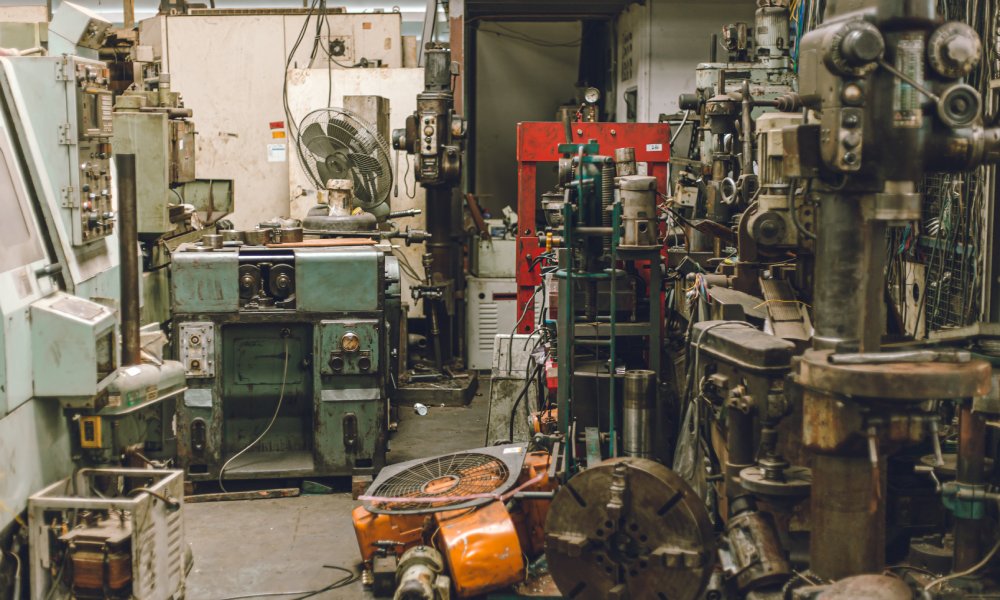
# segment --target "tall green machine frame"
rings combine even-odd
[[[615,380],[625,374],[618,374],[618,338],[644,337],[647,341],[648,369],[655,373],[654,387],[657,391],[653,423],[662,422],[665,411],[659,385],[662,380],[661,348],[662,342],[662,273],[660,267],[660,248],[622,248],[621,243],[622,205],[614,200],[610,205],[610,231],[597,225],[602,222],[602,195],[613,159],[600,155],[599,145],[593,140],[583,144],[559,144],[559,152],[568,157],[575,156],[575,173],[564,198],[575,197],[575,202],[569,200],[562,205],[562,247],[558,251],[558,269],[555,273],[558,283],[557,349],[558,371],[557,401],[560,430],[570,438],[566,459],[563,463],[564,474],[570,475],[576,468],[576,432],[572,417],[574,368],[577,348],[582,345],[605,346],[609,348],[607,457],[619,456],[619,425],[616,418],[619,401],[616,397]],[[649,320],[644,322],[618,322],[618,281],[627,271],[617,268],[620,261],[635,262],[649,260]],[[596,281],[609,280],[609,310],[607,315],[598,315],[596,327],[581,322],[574,308],[574,283],[577,279]],[[610,267],[599,270],[587,269],[588,253],[601,246],[601,235],[610,236]],[[592,429],[586,440],[588,461],[601,458],[600,431],[596,437]],[[582,257],[574,254],[577,240],[584,238]],[[578,340],[580,326],[586,329],[587,338]],[[654,447],[655,454],[662,456],[663,448]]]

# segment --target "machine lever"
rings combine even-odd
[[[868,364],[881,364],[907,362],[931,362],[954,363],[965,363],[971,361],[971,352],[962,350],[949,351],[931,350],[916,350],[912,351],[865,353],[854,353],[832,354],[829,358],[829,362],[835,364],[849,364],[853,365]]]

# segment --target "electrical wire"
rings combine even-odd
[[[284,596],[299,596],[294,600],[303,600],[320,594],[329,591],[349,585],[359,579],[359,575],[352,570],[347,568],[333,565],[323,565],[324,568],[331,569],[346,573],[346,576],[325,587],[316,590],[308,591],[294,591],[272,592],[253,593],[226,597],[218,600],[246,600],[256,598],[264,598]]]
[[[218,481],[220,489],[224,492],[228,492],[223,484],[224,474],[229,465],[236,459],[241,456],[262,440],[272,428],[278,417],[283,401],[287,379],[287,374],[289,358],[289,347],[287,336],[284,341],[284,362],[282,379],[277,404],[274,412],[268,424],[259,436],[225,462],[219,472]]]
[[[542,369],[542,365],[537,365],[537,363],[530,376],[526,378],[525,383],[513,404],[511,410],[509,422],[509,439],[512,443],[514,440],[514,429],[517,410],[521,402],[526,396],[531,384],[535,382],[538,375]]]
[[[934,587],[946,582],[973,574],[985,566],[990,562],[1000,549],[1000,540],[998,540],[991,550],[986,555],[982,560],[971,567],[963,571],[947,575],[934,580],[929,583],[924,587],[924,591],[928,592]]]
[[[674,143],[681,133],[689,117],[691,110],[686,110],[682,119],[680,123],[677,128],[676,132],[672,135],[669,143],[672,148]]]
[[[543,47],[551,48],[560,47],[578,47],[582,42],[582,38],[565,42],[555,42],[534,37],[506,26],[500,23],[492,23],[504,31],[499,31],[481,26],[477,29],[482,32],[496,35],[500,37],[505,37],[516,40]]]

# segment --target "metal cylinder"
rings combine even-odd
[[[438,577],[444,570],[444,562],[440,553],[434,548],[427,546],[415,546],[404,553],[398,563],[396,574],[397,587],[394,597],[399,600],[434,600],[441,596],[442,585],[447,579],[439,582]]]
[[[726,537],[729,543],[730,553],[736,567],[736,579],[739,590],[744,592],[781,583],[791,575],[792,571],[780,542],[773,519],[770,514],[758,512],[751,497],[745,496],[733,500],[731,507],[732,515],[726,525]]]
[[[962,485],[980,485],[984,483],[983,475],[986,449],[986,424],[982,414],[972,412],[972,401],[964,401],[959,413],[959,442],[957,459],[956,482]],[[963,571],[978,563],[982,559],[981,534],[982,524],[981,519],[962,518],[956,515],[954,529],[954,555],[953,572]]]
[[[122,357],[121,365],[136,365],[141,363],[139,278],[140,269],[138,242],[137,188],[135,154],[115,154],[118,183],[118,224],[120,265]]]
[[[431,239],[424,244],[431,257],[429,264],[429,273],[432,283],[440,285],[456,281],[458,270],[458,259],[461,255],[452,235],[455,221],[453,217],[454,205],[452,201],[452,188],[448,186],[425,186],[426,198],[426,217],[427,229]],[[450,363],[453,356],[453,319],[449,316],[440,321],[439,338],[434,342],[439,344],[445,361]],[[439,302],[424,300],[424,312],[429,318],[433,308]],[[441,302],[441,306],[447,306],[447,302]]]
[[[304,231],[302,227],[283,227],[277,230],[279,243],[298,243],[304,241]]]
[[[886,531],[885,502],[878,499],[885,497],[885,469],[880,469],[881,475],[877,483],[872,476],[872,465],[867,453],[852,455],[830,455],[818,453],[813,456],[810,516],[812,523],[810,538],[810,570],[825,579],[835,580],[862,573],[880,572],[885,566]]]
[[[863,218],[861,203],[858,198],[836,193],[823,194],[818,214],[818,228],[821,233],[816,241],[814,280],[815,333],[813,346],[820,349],[857,346],[860,323],[864,313],[864,302],[859,292],[865,274],[859,266],[864,263],[864,246],[861,239]]]
[[[626,372],[624,377],[623,412],[623,429],[622,433],[624,455],[630,457],[650,458],[653,450],[652,433],[653,413],[655,409],[656,399],[656,373],[651,370],[631,370]]]
[[[426,336],[414,333],[410,333],[407,337],[407,342],[410,347],[418,350],[422,350],[426,349],[428,345],[428,341]]]
[[[449,49],[443,48],[429,48],[425,50],[425,66],[424,70],[425,78],[425,92],[445,92],[450,91],[451,85],[451,54]]]
[[[160,73],[157,86],[158,96],[157,100],[160,107],[168,107],[172,104],[171,97],[171,78],[169,73]]]
[[[637,165],[635,157],[635,149],[632,147],[617,148],[614,153],[616,173],[618,177],[637,175]]]
[[[222,234],[206,234],[201,237],[202,246],[206,248],[210,248],[214,250],[223,248],[224,238]]]
[[[256,246],[262,246],[271,243],[271,229],[254,229],[252,230],[248,230],[244,232],[244,240],[247,245]]]
[[[654,247],[658,245],[658,236],[656,202],[656,178],[649,176],[630,176],[620,178],[620,197],[622,208],[622,221],[623,233],[621,247]]]
[[[755,29],[756,55],[763,57],[770,57],[787,56],[789,52],[789,11],[787,7],[777,6],[762,6],[755,13]]]

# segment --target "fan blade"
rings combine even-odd
[[[373,195],[367,181],[358,170],[354,169],[351,172],[353,177],[354,185],[354,194],[359,203],[363,206],[369,206],[373,199]]]
[[[333,142],[326,134],[322,126],[317,123],[312,123],[302,131],[300,138],[305,147],[320,160],[324,160],[336,151],[336,147]]]
[[[382,166],[379,160],[376,158],[366,154],[350,153],[349,158],[354,167],[366,173],[370,173],[376,176],[380,176],[382,173]]]
[[[330,119],[327,123],[326,129],[328,137],[334,140],[343,147],[347,148],[352,146],[358,133],[357,129],[345,120],[337,119]]]

